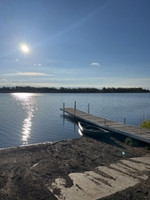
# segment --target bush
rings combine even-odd
[[[146,150],[150,150],[150,146],[149,145],[145,145],[144,147]]]
[[[140,127],[145,128],[146,128],[150,129],[150,120],[146,121],[145,119],[140,126]]]
[[[132,146],[133,146],[133,142],[131,138],[127,137],[125,140],[125,144]]]
[[[128,136],[125,140],[125,144],[129,145],[130,146],[138,146],[139,145],[139,141],[136,140],[129,137]]]

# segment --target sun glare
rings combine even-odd
[[[31,93],[11,93],[12,97],[16,100],[17,104],[17,106],[18,104],[21,111],[21,113],[23,109],[25,114],[25,116],[24,114],[25,118],[23,122],[22,129],[22,139],[23,145],[29,144],[28,143],[30,138],[32,127],[32,122],[34,115],[35,111],[36,113],[37,108],[36,104],[36,100],[35,96],[39,96],[37,94]]]
[[[29,47],[25,44],[21,43],[20,46],[20,48],[23,52],[28,53],[29,51]]]
[[[29,93],[12,93],[13,97],[14,95],[18,100],[22,99],[26,100],[24,99],[28,99],[28,98],[33,96],[35,94]]]

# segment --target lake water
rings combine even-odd
[[[77,125],[68,119],[63,117],[60,109],[65,101],[66,107],[74,107],[74,101],[78,102],[77,103],[77,108],[87,113],[88,109],[88,103],[90,103],[90,113],[95,115],[116,121],[121,122],[126,118],[126,124],[140,125],[142,119],[150,119],[150,93],[138,94],[129,94],[125,93],[115,94],[65,94],[44,94],[22,93],[2,94],[1,92],[0,97],[0,148],[11,147],[21,145],[31,144],[44,142],[51,141],[57,141],[65,139],[70,139],[80,137],[78,133],[78,129]]]

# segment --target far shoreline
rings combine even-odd
[[[28,93],[150,93],[150,90],[141,88],[142,87],[136,88],[126,88],[119,87],[117,88],[111,87],[105,88],[104,86],[102,89],[94,88],[68,88],[70,87],[66,88],[62,87],[58,88],[52,87],[51,88],[47,87],[29,87],[31,86],[22,87],[18,86],[14,87],[7,87],[3,86],[5,87],[0,88],[0,93],[23,93],[21,92]]]

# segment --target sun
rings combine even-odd
[[[21,48],[22,51],[25,52],[29,52],[29,47],[27,45],[23,45]]]
[[[22,43],[20,44],[20,48],[24,53],[28,53],[30,50],[28,46],[28,45]]]

